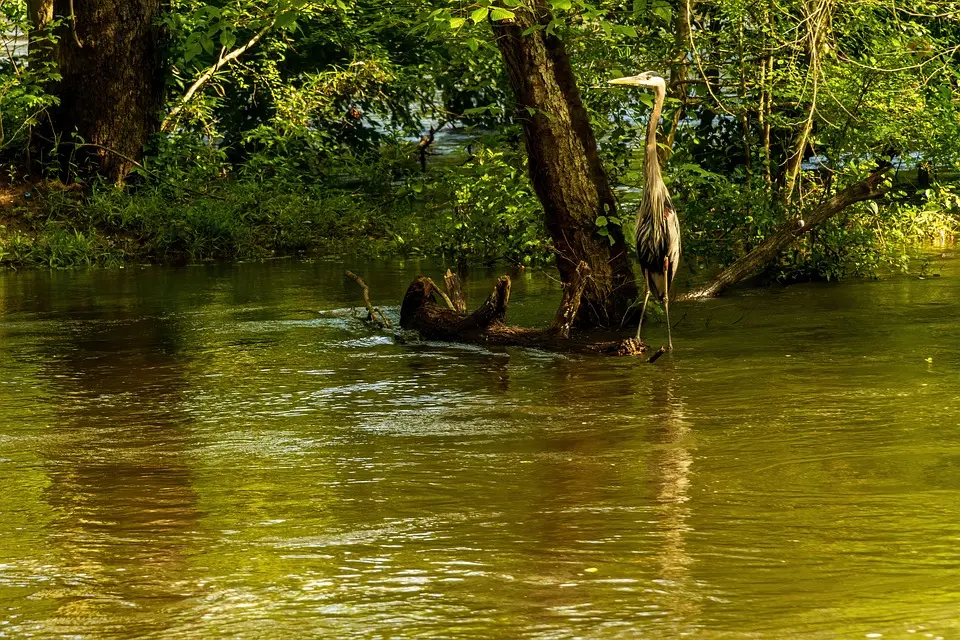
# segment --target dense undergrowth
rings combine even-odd
[[[0,266],[39,267],[115,266],[127,263],[193,263],[217,260],[255,260],[281,256],[345,254],[440,257],[448,262],[543,264],[551,259],[549,242],[542,223],[539,204],[527,180],[523,154],[507,148],[496,150],[480,145],[432,161],[425,174],[415,165],[412,144],[393,143],[354,167],[365,167],[352,173],[341,171],[310,181],[281,167],[255,176],[181,170],[167,159],[164,176],[149,171],[123,189],[104,184],[67,188],[55,181],[26,183],[8,189],[11,200],[0,228]],[[802,239],[767,270],[766,278],[786,281],[867,276],[910,269],[911,259],[923,246],[951,240],[960,209],[960,197],[947,185],[921,191],[900,175],[886,200],[858,205]],[[684,224],[685,267],[692,273],[731,262],[758,243],[786,214],[761,197],[750,197],[741,184],[686,163],[667,174]],[[632,238],[632,211],[639,193],[628,185],[640,177],[634,169],[620,173],[622,222]]]
[[[492,263],[501,260],[522,264],[542,263],[550,256],[538,205],[518,155],[479,147],[469,155],[454,154],[422,173],[413,161],[410,144],[385,145],[380,153],[309,176],[281,163],[229,175],[220,167],[201,163],[185,167],[167,157],[160,162],[163,172],[148,169],[124,188],[102,183],[67,187],[56,180],[16,183],[8,189],[9,200],[0,225],[0,266],[40,266],[58,268],[119,265],[126,262],[191,263],[215,260],[252,260],[283,256],[353,253],[380,256],[437,256],[456,262]]]

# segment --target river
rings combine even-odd
[[[0,637],[264,637],[609,638],[960,637],[960,264],[947,257],[931,264],[930,275],[737,291],[717,300],[673,305],[675,351],[656,362],[410,342],[398,344],[344,312],[361,298],[345,267],[365,275],[376,301],[395,314],[405,287],[418,271],[439,276],[437,264],[411,262],[329,261],[0,274]],[[556,284],[540,273],[515,276],[510,317],[520,323],[547,322],[559,297]],[[474,272],[467,282],[472,304],[485,297],[495,274]],[[654,321],[647,332],[654,345],[664,341],[664,326]]]

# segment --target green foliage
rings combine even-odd
[[[37,125],[46,109],[56,105],[58,100],[47,91],[48,84],[59,80],[60,75],[56,65],[48,61],[35,59],[28,62],[25,51],[26,37],[29,32],[26,2],[0,2],[0,22],[3,26],[4,49],[8,56],[0,59],[0,158],[6,161],[8,178],[17,179],[15,164],[10,161],[20,155],[27,145],[32,127]],[[32,47],[42,47],[54,39],[54,35],[35,36]]]
[[[544,262],[548,254],[541,209],[526,174],[526,164],[523,158],[480,146],[464,164],[443,166],[427,178],[413,175],[407,182],[406,197],[411,200],[411,206],[424,212],[422,224],[412,227],[412,237],[400,236],[398,240],[406,250],[424,253],[439,253],[454,262],[474,261],[491,262],[503,259],[525,265]]]
[[[224,259],[256,259],[321,251],[380,253],[396,250],[386,219],[372,202],[354,199],[347,193],[291,184],[222,182],[205,193],[187,193],[174,187],[148,186],[127,193],[105,184],[86,197],[55,189],[34,195],[31,201],[19,207],[16,227],[0,227],[0,264],[57,267],[94,265],[106,266],[129,262],[169,262],[192,263]]]

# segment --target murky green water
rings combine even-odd
[[[0,636],[136,637],[620,637],[960,637],[960,267],[945,262],[941,276],[743,292],[715,301],[675,306],[677,351],[652,365],[639,361],[390,342],[351,318],[319,317],[305,310],[338,310],[358,303],[358,290],[342,276],[342,263],[280,264],[0,275]],[[511,317],[527,323],[548,320],[558,293],[549,279],[532,275],[516,278]],[[421,264],[353,264],[380,300],[396,302]],[[490,279],[475,273],[472,301],[486,294]],[[663,325],[650,325],[650,338],[659,343]]]

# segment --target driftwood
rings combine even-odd
[[[420,276],[411,283],[403,299],[400,314],[400,326],[405,329],[415,330],[428,339],[505,346],[517,346],[544,349],[550,351],[635,356],[644,354],[649,348],[643,342],[632,339],[603,340],[596,341],[581,335],[571,336],[570,331],[580,305],[580,301],[590,275],[590,268],[581,261],[570,282],[565,284],[560,305],[551,324],[543,329],[509,326],[505,321],[509,301],[511,282],[509,276],[501,276],[489,297],[472,313],[445,308],[437,303],[434,296],[440,292],[436,284],[429,278]],[[455,275],[448,272],[446,279],[455,307],[465,309],[463,294]]]
[[[347,270],[345,275],[362,287],[363,295],[363,299],[368,312],[366,321],[381,328],[391,329],[392,325],[387,317],[378,307],[374,307],[371,302],[369,292],[369,287],[362,278],[351,271]]]
[[[449,296],[452,300],[452,304],[451,308],[460,313],[466,313],[466,298],[459,277],[448,268],[444,278],[446,287],[449,292]]]
[[[652,364],[654,363],[662,356],[667,352],[665,348],[662,344],[659,349],[648,359],[648,362]]]
[[[679,300],[690,300],[717,296],[728,287],[750,276],[775,257],[798,237],[812,230],[850,205],[862,201],[880,198],[887,192],[883,185],[887,174],[893,166],[888,163],[871,173],[869,177],[846,188],[813,209],[805,216],[806,220],[791,220],[781,226],[750,252],[719,273],[711,283],[679,296]]]

